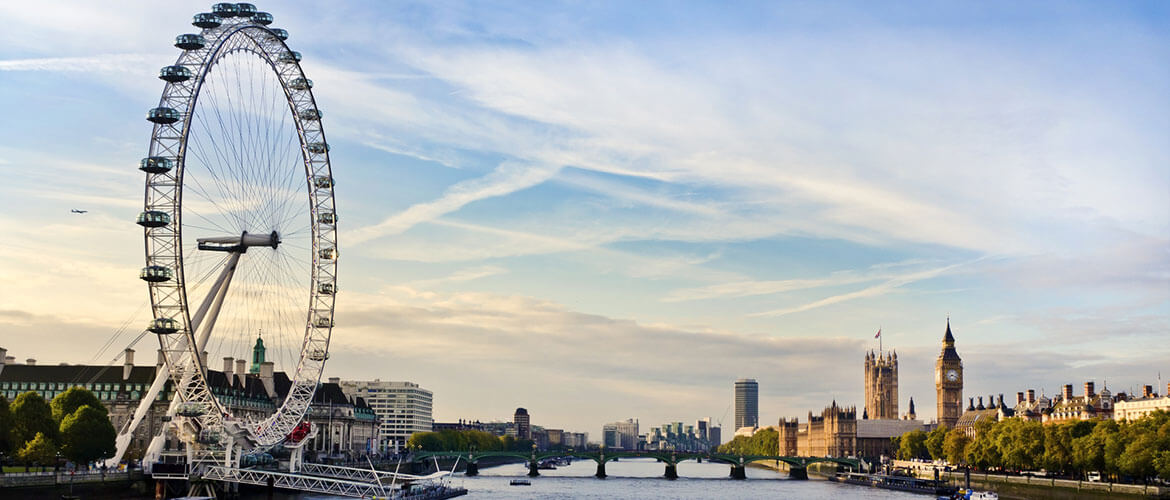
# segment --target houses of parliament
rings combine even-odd
[[[867,352],[864,361],[864,378],[865,396],[862,414],[858,416],[856,407],[839,406],[835,400],[818,415],[809,412],[803,424],[796,418],[781,418],[777,428],[779,435],[779,454],[789,456],[857,456],[870,458],[893,455],[891,438],[913,430],[931,430],[939,424],[954,428],[962,411],[963,370],[962,361],[955,348],[955,341],[948,318],[941,349],[935,364],[935,379],[938,423],[925,423],[917,419],[914,400],[910,398],[906,414],[899,415],[898,394],[898,360],[896,352]]]

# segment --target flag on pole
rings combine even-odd
[[[876,334],[874,338],[876,338],[874,339],[880,338],[881,334],[881,329],[880,327]]]

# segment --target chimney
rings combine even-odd
[[[6,364],[7,354],[7,350],[3,348],[0,348],[0,373],[2,373],[3,369]]]
[[[246,360],[241,358],[235,360],[236,368],[234,374],[237,379],[241,385],[245,385],[246,381],[245,377],[247,372],[246,371]]]
[[[978,400],[978,404],[976,407],[977,410],[982,410],[986,409],[983,403],[983,397],[979,395]]]
[[[1025,396],[1024,392],[1017,392],[1017,395],[1016,404],[1019,405],[1025,402]]]
[[[165,363],[165,357],[162,349],[158,349],[157,352],[156,369],[161,371]]]
[[[1066,402],[1071,401],[1073,394],[1073,388],[1072,384],[1066,384],[1063,388],[1062,395],[1063,401]]]
[[[1028,389],[1027,392],[1027,402],[1030,404],[1035,402],[1035,393],[1034,389]]]
[[[233,382],[233,357],[223,357],[223,371],[226,381],[230,386]]]
[[[134,355],[135,351],[131,348],[127,348],[124,352],[123,379],[125,381],[129,379],[134,365]]]
[[[4,364],[8,365],[12,365],[17,364],[14,356],[7,356],[7,354],[4,358]]]
[[[1095,396],[1094,387],[1094,381],[1087,381],[1084,385],[1084,391],[1086,399],[1087,400]]]
[[[30,366],[34,366],[36,364],[36,360],[33,358],[28,358],[26,361],[26,365]]]
[[[967,411],[973,411],[975,408],[974,402],[974,398],[973,397],[969,397],[969,407],[968,405]]]
[[[1004,403],[1004,396],[1002,393],[998,395],[998,405],[997,405],[1000,409],[1005,408]]]
[[[328,380],[329,383],[338,384],[340,383],[340,378],[338,377],[330,377]]]
[[[260,378],[268,395],[272,398],[276,396],[274,385],[274,362],[266,361],[260,364]]]
[[[995,397],[994,395],[989,395],[988,398],[988,408],[990,409],[994,409],[996,408]]]

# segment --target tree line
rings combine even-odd
[[[512,436],[498,436],[484,431],[474,430],[443,430],[435,432],[416,432],[410,436],[407,446],[425,451],[469,451],[473,449],[477,451],[508,451],[531,452],[534,441],[530,439],[518,439]]]
[[[769,428],[758,429],[751,437],[741,435],[735,437],[730,441],[721,445],[717,448],[717,452],[738,455],[754,455],[777,456],[779,447],[779,433],[775,429]]]
[[[975,424],[975,438],[971,439],[961,430],[942,427],[930,432],[912,431],[894,439],[899,459],[943,459],[952,464],[968,465],[983,470],[1043,470],[1065,476],[1082,476],[1089,472],[1100,472],[1111,476],[1145,480],[1157,477],[1170,481],[1170,412],[1158,411],[1139,419],[1123,422],[1112,420],[1077,420],[1046,425],[1018,418],[1009,418],[1002,421],[980,421]]]
[[[19,394],[10,404],[6,397],[0,396],[0,451],[7,457],[13,457],[27,465],[37,464],[42,465],[55,464],[59,455],[77,464],[84,466],[93,461],[111,457],[115,454],[116,431],[109,419],[107,409],[93,393],[83,387],[73,387],[53,398],[51,402],[44,399],[39,393],[31,391]]]

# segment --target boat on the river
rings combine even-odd
[[[893,490],[935,495],[940,498],[949,498],[957,492],[957,488],[942,481],[924,479],[908,476],[877,474],[844,473],[827,477],[832,481],[850,484]]]
[[[530,481],[526,479],[513,479],[510,481],[510,485],[515,486],[527,486],[532,485]]]

